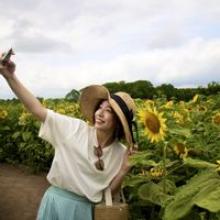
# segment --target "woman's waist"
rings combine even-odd
[[[63,197],[73,200],[77,200],[83,202],[87,202],[91,203],[91,201],[87,198],[83,196],[77,194],[68,190],[60,188],[61,187],[53,186],[53,185],[48,188],[48,192],[51,192],[60,196]]]

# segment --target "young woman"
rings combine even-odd
[[[135,105],[133,100],[127,93],[121,92],[111,95],[105,87],[95,85],[89,86],[83,89],[80,97],[80,106],[83,116],[91,123],[89,124],[79,119],[59,114],[42,106],[40,102],[28,91],[18,79],[15,74],[15,64],[9,60],[5,63],[0,62],[0,74],[5,78],[12,90],[24,105],[42,124],[39,132],[39,136],[50,143],[55,149],[55,155],[49,172],[47,178],[51,185],[45,193],[41,202],[38,214],[38,220],[45,220],[55,219],[62,220],[66,219],[71,220],[91,220],[93,217],[92,212],[93,204],[101,201],[104,190],[109,186],[113,195],[119,190],[123,179],[132,166],[129,163],[128,158],[132,151],[134,143],[134,139],[132,133],[132,122],[135,109]],[[124,138],[130,148],[126,147],[119,141]]]

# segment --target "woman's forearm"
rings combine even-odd
[[[110,185],[111,190],[112,194],[113,195],[114,195],[120,191],[121,187],[123,181],[125,176],[126,176],[127,173],[123,171],[120,171],[115,177],[112,181]]]
[[[133,154],[132,153],[131,149],[127,149],[124,154],[123,159],[123,161],[120,169],[118,173],[112,181],[110,185],[111,191],[113,196],[115,194],[120,190],[122,182],[123,182],[124,178],[130,170],[131,169],[131,165],[129,161],[129,155]]]
[[[27,109],[29,111],[39,120],[42,121],[44,121],[46,117],[46,110],[42,105],[38,99],[21,83],[15,75],[12,76],[14,77],[10,77],[6,78],[6,80],[8,83],[10,87],[15,94],[24,105]]]

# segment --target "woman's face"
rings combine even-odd
[[[99,129],[106,132],[114,132],[116,127],[117,122],[117,118],[115,114],[108,101],[106,100],[105,100],[101,102],[98,108],[95,113],[95,116],[94,125],[96,129]]]

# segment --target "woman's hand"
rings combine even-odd
[[[12,90],[16,96],[17,96],[27,109],[29,111],[39,120],[43,122],[44,122],[46,117],[47,111],[45,107],[43,107],[39,100],[34,96],[32,94],[17,78],[14,73],[15,71],[15,66],[14,62],[10,61],[10,56],[13,53],[9,50],[7,59],[3,59],[2,60],[3,56],[1,56],[0,61],[0,73],[6,80]]]
[[[7,80],[8,79],[14,76],[14,74],[16,67],[15,63],[9,60],[5,62],[4,61],[4,65],[2,62],[2,58],[0,58],[0,74],[4,76]]]

